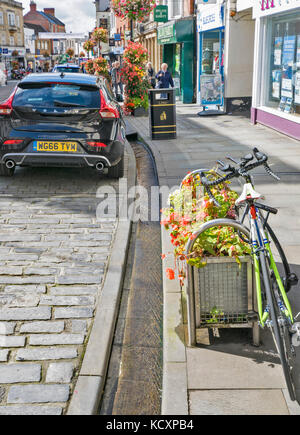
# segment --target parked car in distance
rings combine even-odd
[[[13,176],[16,166],[31,166],[88,167],[93,168],[100,172],[107,172],[108,176],[114,178],[122,178],[124,169],[125,125],[122,109],[115,100],[109,84],[105,78],[88,75],[67,73],[63,74],[44,73],[29,75],[19,82],[11,96],[4,102],[0,104],[0,176]]]
[[[59,65],[55,65],[52,71],[52,72],[61,73],[80,73],[80,67],[79,65],[71,64],[57,64]]]

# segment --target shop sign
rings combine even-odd
[[[115,41],[121,41],[121,34],[117,33],[115,33],[114,36]]]
[[[277,13],[283,12],[294,9],[300,6],[300,0],[255,0],[253,8],[253,18],[259,18],[263,17]]]
[[[159,22],[167,22],[168,20],[168,6],[166,5],[157,5],[154,10],[154,21]]]
[[[157,32],[157,39],[159,44],[163,44],[176,43],[175,29],[175,25],[173,22],[172,24],[165,26],[158,27]]]
[[[109,38],[109,46],[115,46],[115,39],[113,38]]]
[[[202,10],[197,14],[197,29],[199,33],[205,31],[219,28],[224,26],[224,21],[223,6],[218,4],[214,4],[216,5],[203,6]]]

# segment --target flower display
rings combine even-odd
[[[84,50],[87,52],[92,51],[95,46],[95,42],[94,42],[91,40],[87,40],[83,45]]]
[[[123,82],[126,86],[125,91],[125,95],[124,108],[126,113],[131,113],[135,108],[142,107],[147,111],[148,105],[148,96],[147,91],[150,86],[146,77],[145,66],[148,54],[146,49],[139,43],[130,42],[124,52],[123,61],[121,72]]]
[[[106,29],[100,27],[96,27],[93,32],[92,35],[92,40],[96,41],[97,43],[101,42],[106,43],[108,42],[108,33]]]
[[[156,0],[112,0],[111,6],[117,16],[134,20],[139,22],[150,15],[150,14],[156,6]]]
[[[89,59],[89,60],[85,62],[84,67],[85,65],[85,69],[88,74],[94,75],[95,72],[95,68],[93,59]]]
[[[97,75],[100,75],[105,77],[110,80],[110,76],[108,68],[108,63],[106,59],[101,56],[93,60],[94,73]]]
[[[248,244],[241,239],[235,229],[231,227],[220,226],[211,228],[201,234],[194,243],[193,250],[187,257],[185,254],[185,248],[188,240],[194,238],[193,233],[200,228],[202,224],[213,219],[222,218],[235,218],[235,202],[238,197],[237,193],[229,187],[229,182],[211,188],[212,193],[220,204],[220,208],[215,205],[203,188],[200,179],[191,175],[184,181],[181,189],[174,192],[169,198],[170,202],[170,206],[162,210],[162,216],[161,223],[170,233],[171,242],[174,248],[174,253],[179,273],[178,275],[180,282],[186,277],[185,268],[186,262],[192,266],[201,267],[206,266],[206,258],[210,256],[217,257],[226,256],[235,257],[238,263],[240,263],[239,257],[245,255],[250,254],[251,250]],[[212,169],[207,176],[208,180],[213,180],[217,178],[216,172]],[[173,276],[168,269],[166,273],[169,278]]]

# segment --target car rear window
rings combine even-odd
[[[94,86],[72,84],[54,83],[23,83],[18,88],[13,101],[13,107],[41,107],[45,108],[62,107],[77,107],[100,108],[101,102],[99,89]]]
[[[57,72],[62,73],[60,72],[69,73],[79,73],[79,68],[73,67],[58,67],[54,70]]]

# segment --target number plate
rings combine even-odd
[[[35,141],[33,144],[33,150],[39,152],[69,152],[73,153],[78,151],[78,144],[75,142],[66,142],[46,141]]]

